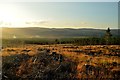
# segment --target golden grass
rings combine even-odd
[[[115,50],[120,49],[119,45],[111,45],[105,46],[101,45],[85,46],[77,46],[77,48],[74,48],[74,45],[69,44],[67,45],[27,45],[23,47],[17,48],[7,48],[3,49],[1,56],[8,56],[16,54],[20,54],[23,53],[31,55],[31,56],[37,54],[38,52],[37,48],[38,50],[38,48],[43,49],[50,49],[50,52],[58,52],[56,53],[62,54],[67,57],[71,60],[77,62],[78,62],[77,70],[78,72],[77,77],[79,78],[81,77],[81,73],[80,73],[82,69],[82,66],[85,64],[89,64],[94,65],[94,66],[103,64],[106,65],[109,63],[118,62],[116,63],[120,64],[120,58],[119,58],[116,56],[109,56],[109,57],[102,55],[97,56],[93,56],[87,55],[84,53],[89,53],[90,51],[94,52],[98,53],[97,52],[101,51],[102,53],[103,54],[110,54],[111,52],[111,50]],[[21,71],[23,70],[21,69],[20,70],[22,70],[17,72],[17,76],[18,74],[19,76]],[[75,50],[83,50],[80,52],[75,52]],[[30,50],[29,52],[25,51],[22,50]],[[18,68],[23,68],[22,67],[22,64],[21,66]],[[114,68],[118,69],[117,67]],[[73,48],[71,47],[72,45],[73,47]],[[64,47],[67,46],[66,48]],[[30,64],[30,61],[29,62]]]

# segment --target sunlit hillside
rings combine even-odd
[[[64,28],[63,29],[57,28],[59,29],[55,28],[43,28],[34,27],[30,28],[2,28],[2,34],[3,38],[15,38],[13,37],[20,38],[72,38],[79,37],[77,38],[82,37],[103,37],[105,33],[105,30],[103,29],[96,29],[88,28],[80,29]],[[118,29],[115,29],[111,30],[111,32],[114,37],[119,36],[118,31],[120,30]]]

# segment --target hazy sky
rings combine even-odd
[[[114,28],[118,28],[118,3],[116,2],[21,2],[17,3],[13,2],[15,3],[0,3],[0,26],[3,27],[39,27],[56,28],[93,28],[106,29],[107,27]]]
[[[0,2],[118,2],[120,0],[1,0]]]

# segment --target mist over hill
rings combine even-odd
[[[59,28],[45,28],[33,27],[29,27],[27,28],[2,28],[2,38],[71,38],[75,37],[73,38],[80,37],[103,37],[105,33],[105,30],[101,29],[96,29],[88,28],[90,29],[86,28],[78,29],[66,28],[60,29],[62,28],[57,29]],[[118,31],[119,33],[120,29],[111,29],[111,32],[113,36],[119,36]]]

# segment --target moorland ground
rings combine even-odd
[[[106,79],[117,79],[119,78],[120,66],[120,49],[119,45],[86,45],[82,46],[71,44],[59,44],[43,45],[39,45],[30,44],[21,46],[13,47],[6,47],[2,49],[2,55],[1,53],[3,66],[2,65],[3,76],[2,74],[3,79],[10,78],[15,78],[19,79],[24,78],[39,78],[42,80],[49,80],[47,79],[54,80],[64,80],[62,79],[68,80],[81,79],[88,78],[88,79],[92,78],[101,79],[101,78]],[[62,55],[62,58],[59,58],[60,54]],[[52,55],[54,53],[57,55]]]

